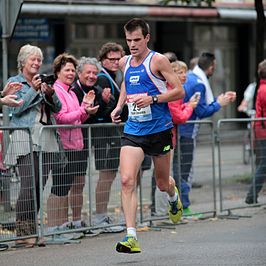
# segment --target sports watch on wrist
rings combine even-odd
[[[152,95],[152,98],[153,104],[158,102],[158,96],[156,95]]]

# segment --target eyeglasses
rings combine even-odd
[[[115,63],[113,62],[118,61],[122,58],[110,58],[106,57],[106,60],[107,58],[110,62]]]

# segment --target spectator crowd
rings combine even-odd
[[[89,147],[94,147],[94,163],[99,175],[95,189],[95,219],[92,224],[102,228],[102,232],[113,233],[125,231],[125,227],[121,225],[113,225],[111,216],[107,213],[112,185],[118,175],[119,165],[122,160],[122,201],[121,212],[125,212],[128,234],[126,239],[118,243],[117,251],[129,253],[140,252],[139,246],[131,247],[127,246],[130,241],[137,241],[134,221],[135,217],[130,214],[136,202],[132,194],[138,183],[129,177],[133,173],[140,176],[141,161],[152,158],[156,169],[155,173],[157,185],[163,194],[155,193],[157,197],[162,197],[160,205],[155,207],[155,212],[166,215],[169,202],[171,207],[169,214],[172,221],[178,222],[183,212],[187,215],[193,215],[189,194],[191,189],[193,176],[193,161],[199,125],[185,122],[203,119],[212,115],[236,100],[235,91],[227,91],[215,97],[209,81],[215,70],[216,64],[215,56],[210,52],[204,52],[191,60],[189,71],[186,63],[180,60],[171,52],[161,54],[151,51],[144,45],[135,49],[144,49],[147,53],[143,60],[144,69],[154,82],[153,87],[160,88],[162,80],[166,79],[167,97],[165,101],[159,88],[156,96],[137,88],[138,80],[133,80],[135,76],[129,77],[139,94],[144,93],[151,97],[150,102],[145,98],[135,100],[136,105],[128,97],[124,106],[119,106],[127,85],[125,71],[134,67],[129,64],[136,64],[137,59],[132,42],[138,42],[134,36],[135,30],[125,29],[131,55],[127,56],[121,44],[109,41],[101,46],[97,58],[84,55],[78,59],[73,54],[63,53],[56,56],[52,64],[53,74],[49,76],[40,73],[43,60],[43,52],[39,47],[29,44],[22,46],[18,52],[17,58],[18,74],[9,78],[2,92],[0,101],[1,105],[7,105],[11,117],[9,126],[19,129],[10,131],[10,138],[3,164],[8,168],[16,166],[19,172],[21,183],[16,204],[16,246],[32,247],[41,241],[36,236],[38,229],[38,214],[41,202],[40,197],[41,189],[45,188],[48,178],[52,176],[51,190],[47,202],[47,234],[58,235],[69,229],[84,229],[84,233],[92,233],[87,230],[88,223],[82,216],[83,192],[90,154]],[[170,145],[173,150],[171,156],[173,177],[169,177],[169,185],[164,184],[160,175],[165,174],[163,168],[168,166],[169,160],[160,165],[158,154],[147,148],[147,157],[134,151],[135,145],[132,149],[124,148],[137,140],[129,138],[125,139],[121,128],[115,125],[110,128],[109,123],[127,122],[126,131],[130,125],[130,131],[139,132],[142,127],[131,129],[136,125],[127,121],[147,122],[150,118],[150,106],[158,106],[165,110],[165,117],[169,113],[172,120],[169,126]],[[265,181],[265,157],[261,152],[255,175],[257,184],[254,189],[254,182],[247,193],[246,204],[258,203],[258,193]],[[260,79],[256,103],[256,118],[265,117],[265,98],[266,62],[264,59],[258,66],[258,74]],[[255,123],[257,145],[265,148],[265,126],[263,121]],[[131,160],[137,169],[132,169],[124,159],[139,156],[138,161]],[[180,144],[180,164],[178,164],[178,151],[176,147],[177,138]],[[89,124],[101,124],[101,127],[92,128],[80,127]],[[176,86],[179,90],[179,97],[173,97]],[[143,38],[148,42],[149,31]],[[146,135],[157,133],[155,128]],[[45,129],[50,125],[58,126],[56,130],[52,127]],[[29,131],[20,129],[18,127],[28,127]],[[40,153],[43,158],[40,165]],[[60,125],[72,126],[67,128]],[[168,138],[165,134],[163,141]]]

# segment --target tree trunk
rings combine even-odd
[[[258,65],[264,58],[264,46],[265,26],[265,17],[264,13],[263,0],[255,0],[255,7],[257,15],[256,26],[256,69],[257,70]],[[256,78],[257,82],[256,90],[254,100],[254,106],[255,104],[255,103],[259,81],[258,74],[256,70]]]
[[[255,6],[257,14],[256,31],[256,65],[258,65],[264,58],[264,45],[265,27],[265,18],[263,4],[263,0],[255,0]]]

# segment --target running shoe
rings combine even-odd
[[[44,235],[49,234],[48,239],[52,238],[54,240],[58,241],[62,240],[63,241],[67,241],[71,240],[75,238],[73,233],[62,233],[62,231],[69,230],[69,228],[65,226],[58,226],[54,227],[49,227],[45,230]]]
[[[139,244],[139,243],[135,237],[131,235],[127,235],[123,240],[117,243],[116,247],[116,251],[122,253],[140,253],[141,251]]]
[[[192,187],[191,185],[192,189],[194,188],[195,189],[202,188],[203,185],[200,183],[196,182],[192,182]]]
[[[0,251],[4,251],[8,249],[10,247],[6,244],[4,244],[0,243]]]
[[[247,196],[245,200],[245,203],[248,204],[257,204],[258,202],[257,198],[256,197],[254,202],[254,197],[252,196]]]
[[[108,216],[107,216],[100,220],[95,220],[95,226],[100,226],[99,231],[100,229],[101,233],[119,233],[124,231],[125,229],[125,227],[124,226],[116,225],[112,225],[114,223],[110,217]],[[112,226],[110,226],[111,224]]]
[[[196,213],[192,211],[189,207],[185,208],[183,210],[183,215],[185,215],[185,218],[189,219],[198,218],[202,218],[203,216],[203,214],[201,213]]]
[[[181,219],[183,212],[183,208],[179,193],[179,192],[176,186],[175,189],[176,193],[177,192],[178,197],[176,201],[174,202],[169,202],[169,216],[170,220],[174,223],[179,223],[177,222]]]
[[[91,237],[96,236],[100,234],[101,232],[101,230],[99,229],[85,229],[86,228],[90,227],[89,226],[85,221],[81,221],[81,226],[77,226],[73,225],[74,227],[74,229],[80,229],[85,228],[84,229],[84,231],[80,232],[84,235],[82,236]]]

